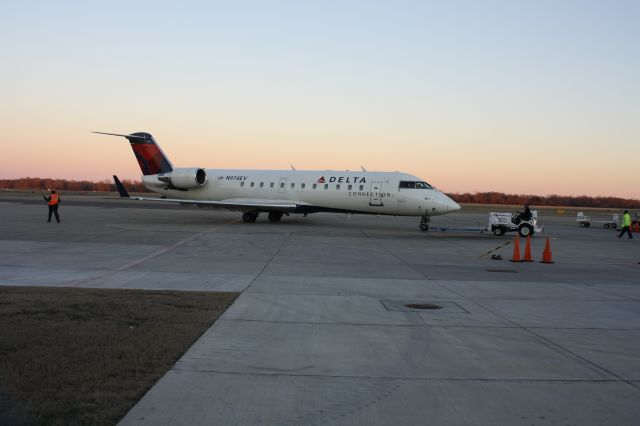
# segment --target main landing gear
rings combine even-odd
[[[281,212],[275,212],[273,211],[268,213],[268,220],[271,222],[279,222],[281,219],[283,215],[283,213]]]
[[[259,215],[259,211],[251,211],[243,213],[242,218],[243,222],[248,223],[255,223]],[[283,216],[282,212],[272,211],[268,213],[268,220],[271,222],[279,222]]]
[[[258,218],[259,212],[245,212],[242,216],[242,218],[243,222],[248,223],[252,223],[256,222],[257,218]]]
[[[424,231],[422,232],[428,231],[429,227],[430,217],[431,216],[425,215],[421,217],[421,220],[419,226],[420,231]]]

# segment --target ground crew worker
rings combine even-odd
[[[46,222],[51,222],[52,213],[55,214],[55,217],[58,223],[60,223],[60,217],[59,219],[58,209],[60,201],[60,197],[55,190],[51,190],[51,193],[49,197],[43,196],[43,197],[48,204],[49,211],[48,216],[48,221]]]
[[[524,203],[524,211],[522,214],[521,218],[526,221],[530,221],[532,218],[532,213],[529,206],[529,203]]]
[[[529,206],[529,203],[524,203],[524,212],[520,213],[522,212],[517,211],[516,214],[515,219],[511,219],[514,224],[518,224],[523,221],[530,221],[532,218],[532,213]]]
[[[628,234],[628,238],[633,238],[631,232],[630,228],[631,224],[631,217],[628,211],[629,210],[625,210],[623,215],[622,224],[622,228],[618,236],[618,238],[622,237],[622,236],[625,232],[625,230]]]

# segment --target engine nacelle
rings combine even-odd
[[[200,187],[204,185],[207,179],[205,170],[201,168],[181,168],[179,169],[175,169],[171,172],[163,173],[158,175],[158,180],[169,184],[173,187],[179,189],[191,189]]]

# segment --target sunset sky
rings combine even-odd
[[[448,192],[500,191],[513,193],[640,197],[640,1],[334,1],[26,1],[3,2],[0,12],[0,178],[37,177],[102,180],[114,174],[139,180],[140,171],[126,140],[91,134],[91,130],[121,133],[144,131],[152,133],[174,165],[219,168],[300,169],[360,169],[409,172]]]

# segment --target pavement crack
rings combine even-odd
[[[274,251],[270,257],[255,275],[253,279],[250,282],[245,289],[245,291],[252,287],[258,278],[266,269],[277,255],[284,246],[290,239],[293,233],[289,231],[278,246]]]

